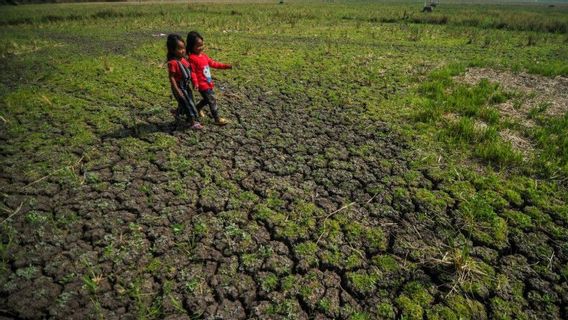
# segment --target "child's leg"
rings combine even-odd
[[[183,112],[183,109],[182,104],[179,100],[175,100],[178,102],[178,105],[176,109],[172,109],[171,112],[174,117],[175,117],[176,121],[178,121]]]
[[[203,100],[199,104],[203,103],[203,105],[208,104],[210,107],[211,113],[216,122],[217,120],[218,122],[219,118],[218,109],[215,97],[214,96],[213,90],[209,89],[211,90],[204,91],[200,91],[200,93],[203,98]]]
[[[203,110],[204,107],[207,103],[208,102],[204,99],[202,99],[196,106],[197,111],[200,118],[203,117],[205,117],[205,112]]]
[[[208,103],[207,99],[202,99],[196,106],[197,111],[200,112],[203,108]]]
[[[196,106],[195,105],[191,91],[182,88],[181,92],[185,95],[180,99],[180,103],[182,104],[184,113],[185,113],[189,121],[193,122],[198,119],[198,115]]]

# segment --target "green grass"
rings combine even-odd
[[[568,175],[568,137],[566,133],[568,129],[568,112],[564,116],[556,117],[546,117],[548,116],[539,117],[537,121],[540,125],[530,131],[531,136],[542,150],[541,156],[537,162],[537,164],[542,166],[547,174],[556,178],[561,177],[565,180]]]
[[[165,38],[158,33],[201,31],[211,57],[236,65],[230,72],[215,72],[216,82],[237,94],[267,95],[269,91],[287,103],[323,112],[339,106],[355,124],[385,121],[394,133],[409,143],[409,151],[399,157],[413,160],[407,177],[396,177],[391,159],[379,159],[372,145],[346,146],[350,152],[380,164],[385,170],[384,185],[364,186],[374,194],[385,193],[395,209],[420,209],[419,224],[450,212],[455,222],[435,221],[455,237],[500,251],[507,247],[512,234],[540,230],[559,243],[567,241],[568,201],[568,114],[550,115],[548,103],[537,105],[527,116],[535,125],[527,128],[501,111],[503,102],[519,106],[527,96],[485,79],[469,85],[457,79],[474,66],[500,71],[527,72],[549,77],[568,76],[568,9],[562,5],[553,9],[539,5],[443,4],[431,15],[419,14],[420,5],[409,3],[335,2],[331,3],[288,1],[284,4],[123,4],[41,5],[4,7],[0,22],[0,111],[2,166],[6,176],[22,178],[18,186],[55,184],[64,188],[76,188],[85,184],[97,191],[114,192],[137,189],[150,205],[158,205],[159,192],[149,183],[132,188],[128,179],[140,165],[150,163],[169,170],[165,190],[174,195],[177,201],[194,203],[199,200],[216,204],[220,195],[227,199],[230,210],[214,218],[197,216],[191,221],[174,220],[168,230],[178,239],[194,243],[219,231],[229,244],[244,252],[238,259],[244,269],[256,273],[274,252],[251,244],[256,235],[252,218],[291,243],[289,252],[309,270],[324,265],[344,269],[349,286],[359,295],[379,294],[383,280],[406,284],[395,298],[375,306],[383,317],[427,318],[482,318],[487,315],[480,303],[473,299],[495,289],[494,278],[466,284],[459,293],[448,297],[443,305],[434,303],[428,288],[418,281],[391,278],[406,267],[401,258],[387,253],[389,228],[354,219],[345,210],[325,218],[329,214],[306,199],[283,200],[276,191],[264,199],[250,191],[245,192],[220,172],[225,164],[217,159],[210,162],[193,156],[191,147],[206,140],[196,135],[187,138],[184,151],[177,138],[142,124],[162,124],[171,120],[168,111],[173,105],[165,71]],[[159,318],[162,314],[161,299],[149,300],[139,280],[132,282],[126,291],[141,318]],[[142,222],[130,223],[125,244],[107,244],[104,256],[114,259],[143,247]],[[282,280],[277,272],[264,275],[258,284],[266,292],[289,290],[290,294],[310,297],[309,288],[300,293],[292,274]],[[77,215],[29,210],[22,219],[31,226],[72,224]],[[10,268],[5,265],[13,243],[12,220],[2,225],[1,272]],[[483,296],[503,318],[515,314],[524,301],[508,305],[498,297]],[[508,129],[529,140],[535,149],[525,154],[503,137]],[[115,163],[115,152],[128,162],[114,165],[112,183],[92,172],[96,166]],[[326,167],[342,154],[338,148],[331,148],[311,159],[316,166]],[[89,271],[80,280],[93,299],[97,299],[99,275]],[[187,293],[198,294],[205,285],[201,278],[187,276],[182,285]],[[286,314],[299,310],[295,298],[274,306],[272,312]],[[273,136],[248,127],[246,137],[279,144]],[[144,272],[161,273],[162,261],[149,259]],[[92,202],[98,212],[107,211],[114,204],[99,200]],[[202,176],[199,196],[186,188]],[[319,300],[317,307],[326,312],[334,308],[329,300]],[[106,138],[119,136],[116,149],[103,145]],[[495,271],[476,260],[476,266],[495,278]],[[412,184],[427,174],[429,186]],[[537,251],[542,257],[550,252],[544,245]],[[14,210],[3,205],[3,219]],[[351,312],[352,318],[366,318],[367,314]],[[21,269],[21,277],[31,276],[31,270]],[[372,255],[371,269],[363,269]],[[137,133],[133,135],[123,133],[125,128]]]
[[[410,99],[415,107],[412,116],[413,120],[419,123],[422,132],[435,135],[436,140],[446,144],[447,149],[456,149],[467,157],[477,158],[487,164],[495,167],[517,169],[525,172],[533,172],[547,178],[566,179],[567,175],[566,166],[568,155],[565,136],[560,132],[565,132],[567,124],[566,114],[558,116],[549,116],[544,113],[548,107],[548,103],[542,103],[530,111],[528,116],[538,122],[536,127],[522,129],[521,133],[529,137],[537,147],[536,153],[529,159],[524,159],[521,150],[514,149],[510,142],[504,140],[499,134],[506,129],[520,127],[514,121],[503,116],[498,110],[498,104],[508,101],[515,101],[515,93],[506,91],[498,85],[483,79],[476,85],[472,86],[456,82],[452,77],[463,72],[463,63],[434,71],[429,76],[429,80],[418,86],[416,96]],[[437,129],[442,126],[442,130]]]

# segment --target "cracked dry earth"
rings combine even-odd
[[[139,117],[139,125],[102,136],[96,148],[85,151],[81,163],[74,168],[83,183],[70,187],[51,177],[25,188],[30,182],[15,174],[3,173],[5,206],[22,213],[14,216],[7,263],[10,269],[1,276],[0,318],[118,319],[151,318],[184,319],[267,319],[294,318],[301,319],[354,318],[364,314],[371,318],[397,318],[414,314],[412,308],[423,308],[431,319],[458,311],[465,318],[490,318],[495,311],[495,297],[532,318],[554,318],[566,313],[566,285],[556,273],[535,273],[530,266],[541,259],[533,249],[536,244],[557,252],[552,269],[567,260],[554,236],[540,232],[510,234],[509,244],[498,248],[470,238],[453,213],[461,200],[444,189],[444,179],[409,167],[412,153],[405,142],[384,123],[360,119],[364,110],[335,108],[311,109],[309,98],[251,91],[244,95],[233,94],[220,98],[221,111],[234,123],[221,129],[208,123],[203,133],[176,128],[165,115],[152,123]],[[461,272],[448,257],[463,246],[471,247],[471,260],[481,267]],[[443,204],[424,203],[414,195],[422,189],[447,198]],[[157,132],[176,140],[174,149],[153,148]],[[545,296],[560,308],[550,309],[540,303]],[[497,274],[507,276],[506,281],[496,283]]]

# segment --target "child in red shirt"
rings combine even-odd
[[[198,112],[194,102],[192,92],[189,86],[189,81],[191,77],[190,64],[186,58],[185,44],[180,36],[175,34],[168,35],[166,46],[168,51],[167,56],[167,63],[171,88],[174,96],[178,102],[178,108],[175,112],[176,120],[181,113],[186,116],[188,121],[193,129],[199,130],[204,127],[198,122]]]
[[[219,116],[217,105],[213,90],[214,84],[211,77],[210,68],[225,69],[230,69],[233,67],[229,64],[224,64],[213,60],[203,53],[204,46],[203,43],[203,37],[195,31],[193,31],[188,33],[187,40],[187,50],[192,71],[192,81],[195,89],[198,90],[203,98],[196,106],[200,115],[203,116],[202,108],[207,104],[209,105],[211,112],[216,124],[222,126],[228,124],[227,120]]]

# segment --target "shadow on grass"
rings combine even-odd
[[[190,130],[190,126],[184,122],[176,122],[174,119],[173,121],[158,123],[140,123],[130,127],[126,127],[118,129],[112,132],[105,134],[101,136],[101,140],[104,141],[110,139],[121,139],[130,137],[134,137],[139,138],[152,133],[161,132],[169,134],[172,134],[176,131],[183,131]]]

